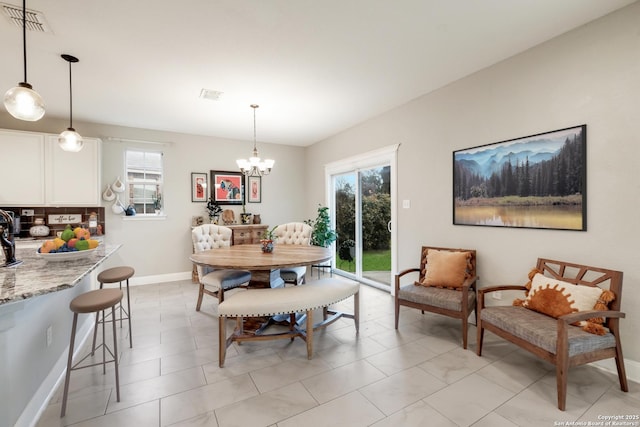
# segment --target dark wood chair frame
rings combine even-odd
[[[555,354],[547,351],[527,341],[513,335],[490,323],[482,321],[482,311],[485,307],[485,295],[491,292],[513,290],[526,290],[525,286],[510,285],[496,286],[478,289],[477,314],[477,355],[481,356],[484,333],[485,329],[526,350],[546,361],[556,366],[558,408],[564,411],[566,406],[568,371],[570,367],[577,366],[608,358],[615,358],[621,391],[628,392],[628,387],[620,339],[619,320],[625,317],[625,313],[620,311],[623,273],[618,271],[547,259],[539,258],[536,267],[546,275],[557,279],[575,284],[590,286],[598,286],[613,291],[616,297],[611,303],[608,311],[586,311],[568,314],[557,319],[557,341]],[[605,317],[605,325],[616,339],[614,347],[583,353],[570,357],[568,353],[568,329],[575,327],[572,323],[595,317]]]
[[[412,268],[404,270],[395,275],[395,329],[398,329],[400,306],[404,306],[419,309],[424,314],[425,311],[436,313],[461,320],[462,326],[462,332],[463,348],[466,349],[468,340],[468,318],[475,309],[475,304],[470,306],[468,303],[468,296],[470,292],[475,292],[476,284],[478,278],[476,275],[476,251],[471,249],[448,248],[423,246],[421,252],[420,268]],[[470,252],[472,257],[470,261],[472,269],[468,274],[468,277],[463,284],[460,291],[452,290],[452,292],[461,292],[461,311],[451,310],[431,305],[418,303],[411,301],[400,299],[399,294],[401,278],[409,273],[419,272],[418,282],[422,282],[426,274],[427,268],[427,253],[429,249],[458,252]]]

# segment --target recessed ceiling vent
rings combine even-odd
[[[214,90],[206,89],[202,89],[200,93],[200,98],[214,101],[218,101],[223,93],[224,92]]]
[[[49,27],[43,14],[33,10],[26,9],[26,29],[29,30],[39,32],[51,33],[50,27]],[[4,14],[10,21],[20,28],[22,28],[23,23],[22,8],[17,6],[4,3],[0,3]]]

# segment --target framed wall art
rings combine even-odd
[[[221,205],[242,205],[244,199],[243,174],[239,172],[216,171],[212,170],[210,172],[210,194],[212,199]]]
[[[586,204],[586,124],[573,127],[465,149],[453,152],[453,225],[465,225],[587,231]]]
[[[191,188],[192,202],[207,202],[208,193],[207,189],[208,185],[208,175],[205,173],[191,173]]]
[[[261,176],[250,176],[246,178],[247,198],[247,203],[261,203]]]

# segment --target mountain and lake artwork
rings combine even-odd
[[[586,125],[573,127],[511,140],[460,150],[453,153],[454,178],[453,183],[454,203],[453,210],[453,225],[480,225],[485,226],[552,229],[586,231]]]

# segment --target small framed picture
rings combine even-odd
[[[261,176],[249,176],[246,183],[247,195],[247,203],[261,203]]]
[[[221,205],[242,205],[244,198],[243,177],[242,173],[238,172],[216,171],[212,170],[210,173],[211,178],[210,180],[211,184],[210,193],[213,200]]]
[[[191,186],[192,202],[207,202],[208,173],[191,173]]]

